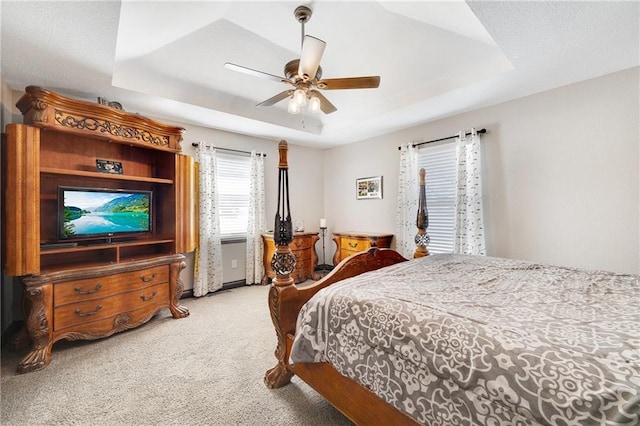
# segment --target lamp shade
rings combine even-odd
[[[294,97],[293,97],[289,100],[288,105],[288,112],[292,114],[298,114],[300,111],[300,107],[295,101]]]
[[[293,95],[293,99],[296,104],[300,107],[306,105],[306,94],[305,90],[301,88],[297,88],[294,92]]]
[[[319,113],[321,109],[321,104],[320,100],[317,96],[313,95],[311,95],[309,102],[309,110],[313,113]]]

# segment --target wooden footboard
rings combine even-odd
[[[382,419],[384,424],[413,424],[413,420],[381,400],[369,390],[342,375],[327,363],[308,364],[304,363],[293,366],[289,362],[291,343],[295,330],[297,316],[304,303],[320,290],[341,280],[408,260],[393,250],[372,248],[368,251],[357,254],[344,260],[327,276],[311,285],[298,287],[291,283],[280,285],[277,281],[272,284],[269,294],[269,306],[278,341],[275,353],[277,364],[266,373],[264,380],[267,387],[276,388],[283,386],[290,382],[292,375],[296,374],[330,402],[345,415],[358,424],[379,424]]]

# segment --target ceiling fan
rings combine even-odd
[[[298,114],[308,101],[310,111],[315,112],[321,111],[326,114],[334,112],[338,109],[325,97],[317,90],[332,90],[378,88],[380,81],[380,76],[371,76],[322,79],[322,70],[320,63],[326,44],[323,40],[305,34],[304,25],[310,19],[312,12],[308,6],[299,6],[294,10],[294,15],[302,28],[302,49],[300,58],[289,61],[284,68],[285,78],[228,62],[224,64],[225,68],[251,75],[288,84],[292,87],[256,105],[258,107],[269,107],[289,97],[288,111],[293,114]]]

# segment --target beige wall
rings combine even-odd
[[[419,126],[325,151],[325,210],[330,230],[394,232],[399,154],[397,148],[401,143],[434,139],[453,134],[462,129],[487,127],[488,133],[483,138],[485,220],[486,224],[488,253],[492,255],[550,263],[631,273],[640,273],[639,130],[639,67]],[[356,177],[384,175],[384,199],[356,201],[354,188]]]

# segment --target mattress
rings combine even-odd
[[[328,362],[342,374],[361,383],[390,404],[424,424],[437,425],[579,424],[640,425],[640,276],[553,266],[499,258],[446,254],[411,260],[344,280],[319,292],[300,310],[290,363]]]

